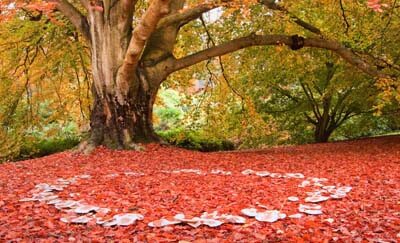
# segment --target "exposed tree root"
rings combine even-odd
[[[77,147],[74,152],[77,154],[81,154],[88,155],[92,154],[92,152],[99,146],[101,146],[110,147],[105,144],[98,144],[94,142],[89,139],[90,140],[85,140],[80,143]],[[145,149],[146,148],[142,145],[138,143],[129,142],[131,143],[127,144],[120,148],[121,149],[131,150],[140,151],[144,151]]]
[[[90,155],[96,148],[97,147],[95,143],[94,143],[89,140],[85,140],[80,143],[75,151],[77,153],[83,154],[86,155]]]

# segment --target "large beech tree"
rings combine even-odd
[[[138,0],[81,0],[77,1],[56,0],[50,2],[57,10],[67,18],[85,39],[90,47],[92,64],[94,104],[91,113],[91,133],[89,144],[93,146],[102,145],[117,148],[130,148],[137,142],[157,141],[152,125],[152,109],[158,89],[163,82],[170,74],[214,57],[230,53],[246,47],[266,45],[285,45],[295,50],[305,47],[322,48],[330,50],[361,70],[373,76],[383,77],[374,66],[365,61],[338,41],[326,39],[319,29],[295,16],[291,15],[291,20],[313,34],[313,38],[306,38],[296,35],[284,35],[278,34],[262,35],[252,34],[217,45],[181,58],[174,57],[173,53],[177,40],[178,33],[183,26],[198,18],[204,13],[221,6],[225,8],[237,7],[238,3],[234,1],[217,1],[213,3],[207,3],[187,5],[185,0],[151,0],[142,15],[136,14]],[[289,14],[288,10],[270,0],[264,0],[257,2],[248,1],[248,4],[262,4],[267,8]],[[140,20],[133,17],[141,15]],[[242,4],[247,1],[238,1]]]

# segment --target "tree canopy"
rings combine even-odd
[[[91,150],[94,146],[103,145],[115,148],[133,148],[137,142],[160,141],[153,128],[153,106],[161,86],[181,88],[191,84],[190,80],[203,80],[206,90],[212,90],[215,105],[207,108],[214,111],[211,116],[217,117],[216,108],[230,104],[222,114],[226,125],[214,124],[235,132],[238,138],[246,126],[253,134],[275,129],[279,120],[269,105],[281,111],[296,107],[296,113],[285,113],[289,117],[302,117],[324,135],[322,141],[349,118],[357,114],[381,112],[387,104],[399,102],[398,74],[399,70],[398,34],[399,16],[397,2],[363,1],[344,2],[322,1],[305,2],[283,1],[189,1],[177,0],[129,1],[75,1],[59,0],[55,1],[3,1],[1,6],[2,32],[5,57],[1,64],[2,90],[11,94],[2,107],[3,136],[18,136],[18,123],[10,127],[10,119],[18,120],[18,116],[28,117],[31,128],[35,126],[34,120],[43,119],[48,123],[62,119],[79,123],[90,120],[90,133],[81,150]],[[215,131],[211,122],[208,130]],[[238,122],[231,118],[240,116]],[[372,94],[366,100],[365,93]]]

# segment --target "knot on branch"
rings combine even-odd
[[[300,49],[304,47],[304,38],[300,36],[296,35],[292,35],[294,36],[291,36],[291,40],[292,42],[290,46],[290,47],[292,50],[296,50]]]

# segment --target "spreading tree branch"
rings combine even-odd
[[[353,86],[351,86],[343,93],[338,95],[338,99],[335,106],[334,107],[332,112],[331,115],[332,116],[334,121],[336,122],[338,119],[336,119],[337,113],[340,110],[342,110],[342,106],[344,106],[344,102],[347,98],[352,92],[353,90]]]
[[[168,13],[169,9],[169,0],[154,0],[144,14],[141,20],[134,30],[129,45],[122,68],[122,72],[123,70],[130,66],[136,66],[139,60],[142,51],[144,47],[146,42],[151,35],[154,31],[159,21],[164,15]]]
[[[311,24],[304,21],[295,15],[291,13],[285,8],[284,7],[277,4],[275,0],[260,0],[260,3],[264,5],[268,8],[272,10],[275,10],[280,11],[290,16],[294,23],[313,33],[318,35],[322,35],[322,34],[321,30]]]
[[[277,85],[273,85],[272,88],[273,89],[278,92],[282,95],[288,98],[296,103],[299,103],[299,99],[291,94],[290,91],[284,89]]]
[[[228,79],[227,75],[226,75],[224,66],[222,60],[221,56],[218,56],[218,59],[222,75],[225,81],[228,86],[232,91],[235,94],[239,97],[241,98],[242,102],[244,101],[244,97],[233,87]],[[204,28],[208,38],[208,42],[207,44],[209,48],[210,46],[209,47],[210,41],[214,47],[216,44],[214,40],[211,35],[210,31],[209,31],[205,22],[202,16],[200,16],[201,24],[202,22],[203,28]],[[210,62],[206,63],[209,64],[209,63]]]
[[[84,38],[90,42],[90,31],[88,22],[85,16],[77,9],[70,3],[66,0],[59,0],[55,3],[57,3],[56,7],[63,15],[69,19],[69,20],[75,27],[84,37]]]
[[[293,22],[307,30],[318,35],[323,38],[322,31],[313,25],[306,22],[290,12],[290,11],[278,3],[274,0],[259,0],[259,2],[267,7],[267,8],[285,13],[293,20]],[[347,33],[350,27],[350,22],[349,24],[346,14],[345,16],[345,11],[342,0],[339,1],[339,2],[342,13],[342,16],[345,23],[346,27],[345,33]],[[379,72],[373,71],[372,73],[365,70],[361,68],[366,73],[373,76],[388,77],[388,75],[378,75]],[[350,56],[360,55],[354,51],[351,55],[349,53],[343,54],[348,57],[345,58],[342,56],[344,59],[351,58]],[[367,68],[372,70],[378,68],[378,70],[383,68],[377,63],[376,68]],[[392,64],[384,63],[387,67],[391,68],[395,67]],[[360,58],[353,59],[357,62],[356,60],[363,60],[364,63],[366,63],[365,58]],[[371,55],[368,53],[361,53],[364,55]],[[395,0],[394,5],[398,1]],[[369,63],[368,66],[372,66]],[[388,23],[390,23],[390,19]]]
[[[129,90],[127,87],[129,87],[129,83],[132,78],[135,74],[135,70],[140,59],[143,50],[147,41],[155,30],[161,18],[168,14],[169,10],[169,0],[153,0],[150,5],[146,11],[143,15],[139,23],[134,30],[122,65],[118,71],[117,78],[117,85],[120,92],[126,95]],[[119,97],[120,100],[123,97]]]
[[[218,7],[218,5],[212,4],[202,4],[184,11],[169,15],[161,19],[157,26],[158,29],[166,27],[166,26],[175,25],[181,26],[202,16],[202,14],[211,10]]]
[[[86,10],[89,10],[90,6],[90,4],[89,0],[80,0],[80,2],[82,5],[83,6],[84,6]]]
[[[295,36],[281,35],[262,35],[250,34],[252,35],[232,40],[227,42],[201,51],[182,58],[175,61],[168,71],[170,73],[180,70],[211,58],[224,55],[244,48],[254,46],[277,45],[285,45],[290,47],[295,50],[304,47],[311,47],[329,50],[335,53],[344,59],[344,60],[371,76],[381,78],[387,78],[387,76],[378,72],[376,68],[365,61],[353,53],[353,51],[336,41],[319,38],[303,38],[296,35]]]
[[[306,94],[307,100],[310,105],[311,105],[314,115],[318,121],[322,119],[322,116],[319,110],[319,105],[317,101],[315,99],[311,90],[308,85],[306,85],[302,82],[300,82],[302,88],[304,93]]]
[[[316,126],[318,124],[318,120],[316,121],[311,118],[306,112],[303,112],[303,114],[308,122]]]
[[[345,112],[343,117],[337,121],[336,126],[335,124],[335,128],[340,127],[344,122],[352,117],[353,117],[358,115],[359,114],[354,112],[350,109]]]
[[[346,26],[345,34],[347,34],[350,27],[350,25],[347,19],[345,12],[344,6],[342,0],[339,0],[339,4],[340,6],[343,19]]]

